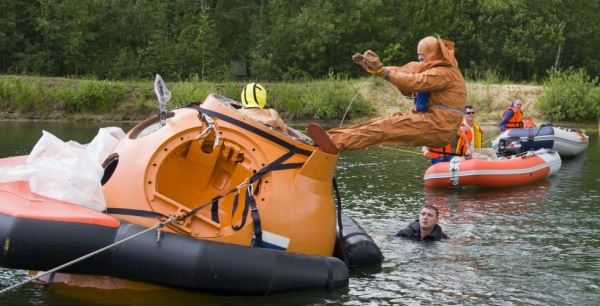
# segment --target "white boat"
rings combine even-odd
[[[572,156],[577,155],[581,153],[587,149],[589,142],[589,136],[582,131],[577,129],[573,129],[558,127],[554,127],[554,144],[553,149],[557,151],[561,156]]]
[[[475,186],[486,187],[490,188],[519,186],[543,179],[557,172],[561,166],[561,160],[559,155],[556,151],[547,149],[540,149],[536,151],[529,151],[525,153],[506,157],[502,157],[497,160],[488,160],[472,159],[466,160],[460,157],[455,157],[449,162],[439,162],[429,167],[426,171],[424,177],[424,185],[428,187],[442,187]]]
[[[550,125],[543,125],[538,128],[514,128],[505,131],[496,137],[492,142],[492,146],[498,155],[508,155],[522,153],[527,151],[536,150],[543,148],[555,150],[563,157],[577,155],[585,151],[589,143],[589,136],[585,134],[582,130],[557,127]]]

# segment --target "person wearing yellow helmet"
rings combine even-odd
[[[245,85],[242,91],[241,96],[241,100],[243,108],[264,108],[266,105],[267,94],[266,90],[262,85],[255,83],[250,83]]]
[[[241,93],[241,99],[242,107],[241,112],[248,117],[252,119],[268,126],[281,133],[287,134],[287,127],[275,109],[266,108],[267,92],[263,86],[257,83],[250,83],[245,85]]]

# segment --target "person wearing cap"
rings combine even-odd
[[[257,83],[250,83],[245,85],[242,91],[241,96],[242,107],[241,112],[246,116],[254,120],[266,125],[279,132],[287,135],[287,126],[281,118],[276,110],[270,108],[266,108],[267,92],[263,86]]]
[[[436,206],[430,205],[425,205],[421,210],[418,219],[412,222],[402,229],[397,232],[395,236],[415,241],[431,242],[449,238],[443,231],[439,224],[439,212]]]
[[[512,101],[510,106],[506,108],[502,116],[502,119],[499,125],[500,131],[503,132],[507,129],[514,128],[520,128],[524,127],[523,121],[522,102],[521,98],[516,98]]]
[[[411,62],[403,66],[383,66],[379,56],[371,50],[353,56],[353,61],[369,73],[380,77],[395,85],[404,95],[414,98],[414,108],[409,114],[396,113],[387,117],[376,118],[364,123],[325,131],[315,124],[310,124],[307,129],[308,134],[322,150],[334,154],[340,151],[361,149],[384,144],[394,144],[408,146],[417,146],[440,147],[455,141],[457,131],[461,123],[466,99],[466,84],[458,67],[458,63],[454,55],[455,47],[453,42],[437,37],[428,36],[421,40],[417,45],[418,62]]]

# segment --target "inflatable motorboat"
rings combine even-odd
[[[492,142],[492,146],[498,155],[508,155],[522,153],[528,151],[544,148],[555,150],[562,156],[573,156],[582,153],[587,147],[589,143],[589,136],[579,129],[572,129],[557,127],[550,125],[544,125],[539,128],[515,128],[506,130],[495,138]]]
[[[490,160],[472,159],[466,160],[460,157],[454,157],[450,162],[439,162],[429,167],[426,171],[424,177],[424,184],[428,187],[450,187],[469,186],[492,187],[506,187],[517,186],[534,182],[549,176],[557,172],[561,166],[561,159],[557,152],[546,149],[540,149],[536,151],[530,151],[517,155],[513,155],[495,160]]]
[[[106,246],[115,245],[105,251],[69,266],[59,272],[70,274],[69,285],[107,288],[106,277],[219,294],[266,294],[323,288],[328,290],[348,285],[348,267],[343,260],[334,256],[336,244],[346,249],[368,248],[367,257],[354,260],[355,266],[380,265],[383,257],[374,242],[338,237],[338,213],[333,196],[333,178],[338,157],[319,151],[305,135],[291,128],[283,134],[244,115],[238,102],[219,95],[209,95],[202,104],[193,104],[169,111],[164,118],[154,116],[133,128],[114,148],[103,164],[104,172],[101,180],[107,210],[100,211],[36,194],[24,181],[0,183],[0,238],[3,243],[0,267],[46,271]],[[25,164],[27,156],[0,159],[0,168]],[[369,237],[358,227],[356,236]],[[152,227],[157,229],[132,237]]]
[[[565,128],[557,127],[553,127],[554,131],[554,145],[552,149],[557,151],[561,156],[572,156],[577,155],[581,153],[586,150],[589,144],[589,137],[584,131],[577,129]]]

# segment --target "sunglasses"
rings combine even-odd
[[[466,114],[470,115],[474,115],[476,113],[474,112],[466,112]]]

